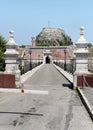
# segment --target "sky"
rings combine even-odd
[[[85,30],[84,29],[85,34],[85,38],[86,38],[88,42],[93,44],[93,0],[0,0],[0,35],[1,35],[7,40],[9,40],[9,31],[12,30],[14,31],[14,38],[15,42],[19,45],[30,45],[31,43],[31,37],[35,37],[41,32],[44,27],[59,28],[60,28],[64,29],[65,33],[70,36],[74,44],[78,41],[80,33],[80,27],[83,26],[84,26]]]

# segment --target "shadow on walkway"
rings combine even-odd
[[[64,87],[68,87],[68,88],[73,90],[73,84],[71,83],[72,84],[67,84],[63,83],[62,86]]]

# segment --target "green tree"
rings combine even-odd
[[[89,49],[90,48],[93,46],[90,42],[88,45]]]
[[[2,36],[0,36],[0,71],[4,71],[5,69],[5,58],[4,54],[5,50],[6,46],[5,48],[6,44],[6,41],[4,37]]]

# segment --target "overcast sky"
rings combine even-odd
[[[14,38],[16,42],[20,45],[25,44],[31,44],[31,37],[35,37],[41,32],[42,28],[46,27],[61,28],[71,37],[73,42],[76,43],[79,37],[80,30],[79,30],[81,25],[85,27],[85,37],[89,42],[93,43],[93,0],[0,0],[0,35],[3,35],[7,41],[9,38],[9,32],[11,29],[14,30]]]

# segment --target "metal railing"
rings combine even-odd
[[[73,74],[75,72],[76,68],[75,60],[73,60],[67,61],[66,59],[66,64],[65,62],[61,62],[60,60],[60,62],[58,61],[54,62],[56,61],[52,62],[55,64],[66,71]]]
[[[41,62],[31,62],[33,61],[29,62],[28,60],[24,60],[24,65],[21,65],[20,63],[20,67],[21,75],[29,71],[30,70],[31,70],[41,64],[43,63]]]

